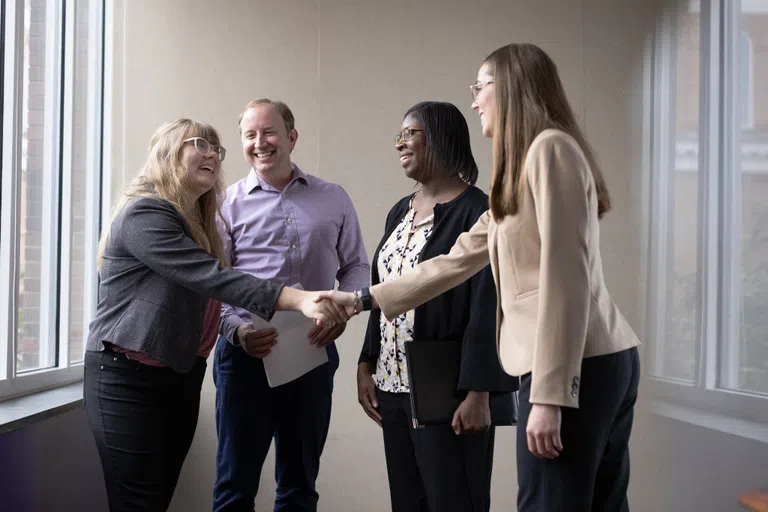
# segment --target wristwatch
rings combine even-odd
[[[362,311],[370,311],[372,308],[372,299],[370,293],[369,287],[363,287],[360,292],[360,297],[362,304]]]

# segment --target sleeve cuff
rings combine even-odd
[[[361,363],[365,363],[374,364],[375,362],[370,358],[366,355],[361,353],[358,359],[358,365]]]
[[[236,315],[231,315],[222,320],[221,333],[230,344],[237,346],[234,339],[236,331],[240,324],[243,323]]]
[[[568,389],[558,390],[551,390],[544,392],[536,389],[537,386],[533,382],[529,401],[531,404],[546,405],[554,405],[577,409],[579,408],[579,398],[578,379],[575,384]]]

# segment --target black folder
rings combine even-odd
[[[427,426],[450,425],[455,411],[463,399],[463,394],[457,391],[461,354],[461,346],[459,342],[445,341],[424,341],[414,342],[410,341],[405,343],[405,351],[409,382],[413,424],[414,428]]]
[[[465,392],[457,391],[461,360],[461,342],[447,341],[420,341],[416,342],[410,341],[405,343],[405,353],[409,380],[413,427],[420,428],[431,426],[450,426],[455,412],[461,402],[466,396]],[[510,395],[505,393],[490,397],[491,421],[493,425],[514,425],[517,421],[517,393]]]

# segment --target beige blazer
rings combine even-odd
[[[639,345],[639,340],[612,300],[605,285],[601,260],[595,184],[586,159],[575,139],[562,131],[549,129],[538,135],[530,147],[524,163],[523,176],[526,186],[517,214],[495,221],[489,211],[484,214],[470,230],[459,237],[449,254],[436,257],[421,263],[398,279],[373,286],[371,291],[386,318],[391,319],[433,298],[467,279],[490,263],[497,287],[497,349],[502,366],[507,373],[517,376],[532,372],[530,403],[577,407],[582,359],[621,351]]]

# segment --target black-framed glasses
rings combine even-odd
[[[495,79],[484,83],[479,81],[469,86],[471,93],[473,101],[475,101],[477,96],[484,86],[495,83]]]
[[[183,141],[184,143],[189,142],[193,142],[196,151],[204,156],[208,156],[212,150],[218,155],[220,161],[224,160],[226,154],[226,150],[223,146],[211,144],[209,141],[201,137],[191,137]]]
[[[415,133],[425,131],[421,129],[408,128],[394,136],[394,141],[398,144],[410,141],[413,137]]]

